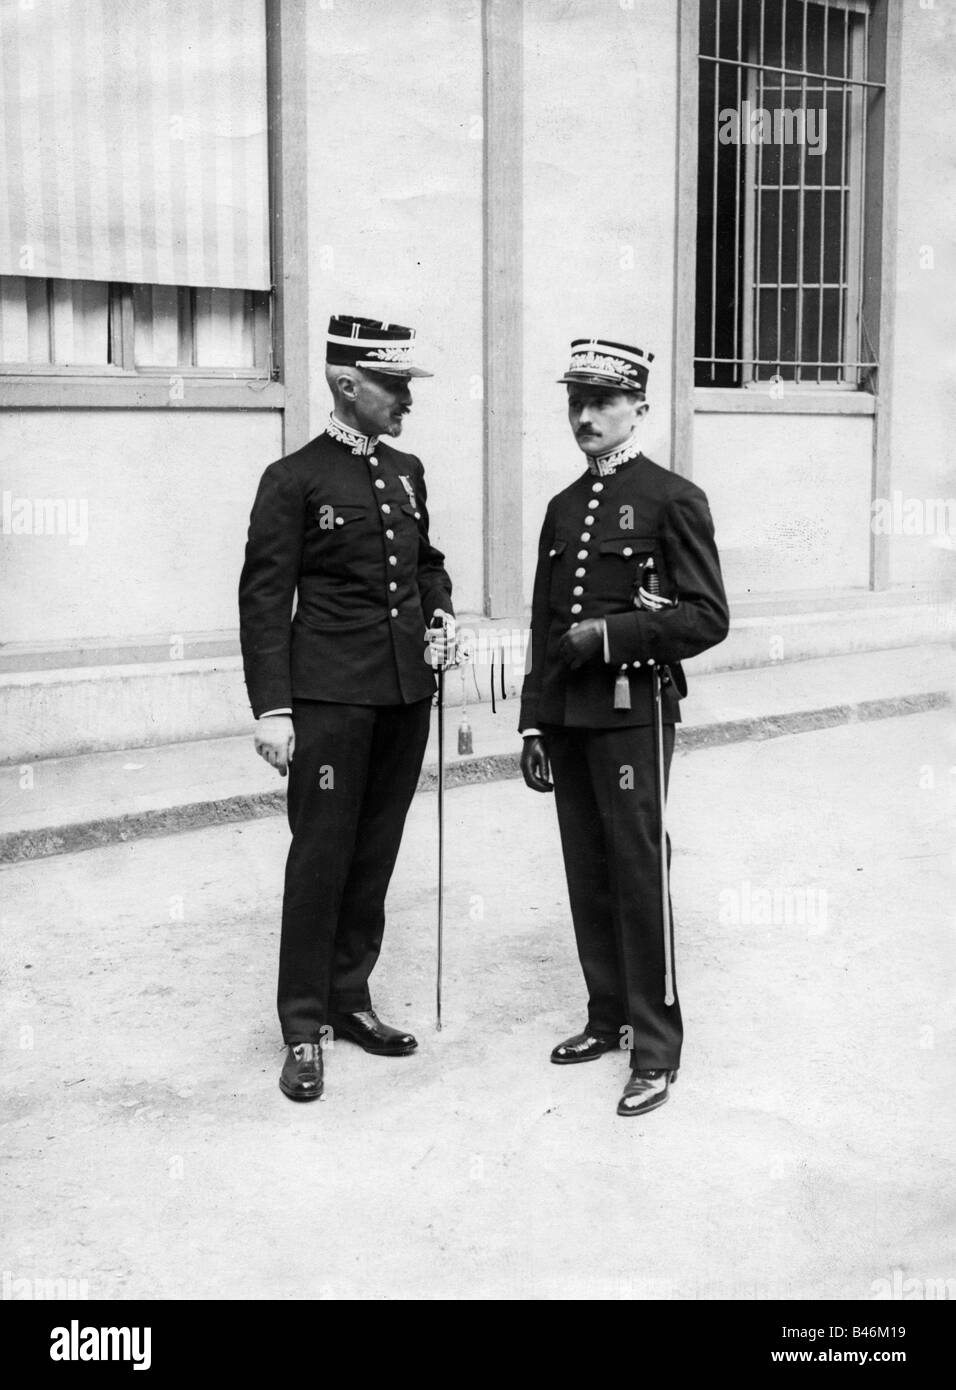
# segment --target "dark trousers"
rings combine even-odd
[[[641,1068],[676,1068],[681,1060],[682,1026],[679,1001],[665,1006],[655,733],[652,726],[595,730],[548,726],[543,732],[551,766],[576,944],[589,994],[588,1027],[597,1034],[621,1036],[620,1028],[631,1027],[632,1065]],[[665,778],[669,770],[674,742],[674,725],[664,725]]]
[[[288,791],[288,816],[292,834],[285,875],[278,987],[278,1010],[285,1043],[318,1042],[330,1013],[359,1011],[371,1008],[368,980],[381,948],[385,920],[384,899],[397,857],[407,813],[417,784],[428,736],[431,699],[407,705],[359,706],[312,701],[294,701],[295,746]]]

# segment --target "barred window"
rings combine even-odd
[[[884,5],[866,0],[701,0],[695,382],[702,387],[750,387],[778,378],[795,384],[869,389],[877,362],[878,256],[884,80],[883,63]]]

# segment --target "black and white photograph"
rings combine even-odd
[[[956,1297],[956,962],[953,883],[956,542],[956,4],[951,0],[0,0],[0,1305],[38,1364],[109,1362],[161,1373],[173,1363],[162,1320],[250,1302],[297,1346],[296,1302],[598,1302],[633,1304],[641,1346],[666,1335],[689,1367],[714,1304],[753,1365],[926,1363],[921,1335]]]

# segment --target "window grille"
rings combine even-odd
[[[878,358],[867,311],[873,291],[865,279],[867,237],[878,210],[866,184],[880,124],[873,118],[884,91],[876,21],[870,0],[701,0],[695,382],[702,387],[751,387],[775,378],[802,385],[867,388]]]

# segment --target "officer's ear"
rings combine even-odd
[[[354,400],[356,396],[355,379],[355,370],[347,365],[331,364],[327,363],[325,367],[325,378],[328,386],[334,398],[344,397],[350,400]]]

